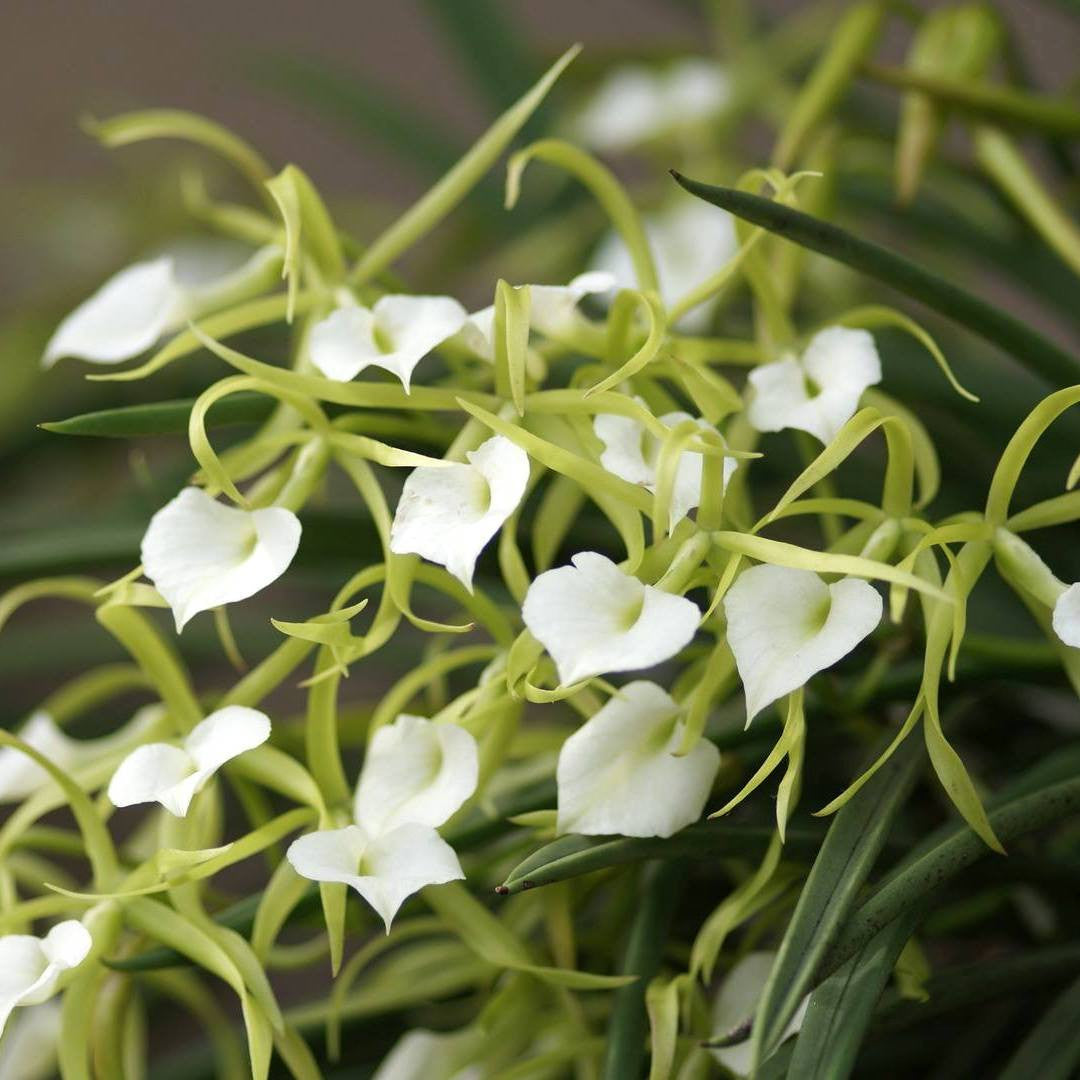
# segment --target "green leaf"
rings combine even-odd
[[[918,743],[910,740],[840,812],[832,823],[801,892],[755,1014],[753,1030],[753,1061],[763,1062],[777,1046],[789,1022],[812,983],[821,959],[834,939],[875,864],[895,818],[912,789],[922,757]]]
[[[830,971],[857,952],[879,930],[972,864],[990,853],[980,837],[965,824],[955,823],[938,830],[889,873],[850,918],[825,960],[823,965]],[[994,832],[1003,843],[1063,819],[1080,808],[1080,780],[1074,776],[1069,779],[1052,781],[1035,791],[1016,795],[998,803],[989,811],[988,818]]]
[[[622,972],[634,977],[634,981],[618,990],[615,995],[607,1032],[607,1044],[602,1075],[605,1080],[626,1080],[641,1074],[649,1025],[646,1004],[646,988],[659,970],[669,928],[682,888],[686,867],[680,860],[653,864],[645,869],[639,894],[637,911],[623,957]]]
[[[566,67],[581,49],[575,46],[562,55],[533,88],[499,118],[485,134],[425,195],[374,241],[361,257],[350,274],[350,284],[357,285],[364,283],[392,264],[421,237],[430,231],[451,212],[488,170],[536,109]]]
[[[177,399],[142,405],[126,406],[77,415],[64,420],[42,423],[40,427],[52,433],[111,438],[132,438],[187,432],[188,419],[196,399]],[[267,419],[275,407],[273,400],[259,393],[238,393],[214,406],[205,425],[212,428],[257,424]]]
[[[822,220],[768,199],[731,189],[703,184],[672,172],[676,180],[692,194],[806,248],[818,252],[893,287],[1012,354],[1019,363],[1056,386],[1080,380],[1080,364],[1075,356],[998,306],[988,302],[902,256]]]
[[[688,827],[667,838],[593,838],[571,835],[560,838],[541,848],[517,865],[497,889],[501,894],[510,894],[626,864],[640,862],[650,858],[669,859],[680,857],[712,858],[720,854],[758,856],[765,850],[776,831],[772,825],[754,825],[711,820]],[[815,851],[823,834],[816,828],[797,827],[788,831],[788,844],[798,851]]]
[[[951,107],[963,110],[985,119],[1019,127],[1024,130],[1034,130],[1063,135],[1080,135],[1080,107],[1069,99],[1027,93],[1012,88],[968,79],[964,80],[946,78],[874,64],[865,64],[863,73],[875,81],[903,89],[918,90]]]

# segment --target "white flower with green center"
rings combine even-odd
[[[218,246],[187,246],[153,259],[135,264],[117,273],[62,321],[46,346],[42,363],[47,367],[66,356],[103,364],[119,363],[139,355],[165,335],[183,327],[185,322],[273,286],[281,264],[281,250],[276,246],[261,248],[238,265],[234,256],[224,255]]]
[[[1075,648],[1080,648],[1080,583],[1074,583],[1066,588],[1060,595],[1053,607],[1052,624],[1054,631],[1063,643]]]
[[[813,675],[829,667],[853,650],[879,624],[884,606],[880,593],[862,579],[846,578],[829,585],[811,571],[771,565],[757,565],[743,572],[725,595],[723,604],[727,622],[727,637],[746,693],[747,723],[768,705],[806,684]]]
[[[592,271],[580,274],[564,286],[542,285],[523,286],[530,289],[530,328],[556,340],[572,334],[583,317],[577,307],[585,297],[609,292],[617,286],[614,276],[607,272]],[[458,335],[461,344],[483,360],[494,362],[495,353],[494,336],[495,305],[490,305],[468,316]]]
[[[483,549],[517,507],[525,491],[529,474],[529,460],[526,452],[503,436],[494,436],[466,455],[467,463],[453,463],[442,466],[421,466],[413,470],[405,482],[391,528],[390,549],[396,554],[416,554],[445,567],[471,591],[476,561]]]
[[[643,226],[654,259],[663,303],[669,308],[709,277],[735,255],[738,246],[733,219],[728,213],[697,199],[681,197],[664,208],[642,216]],[[638,288],[632,257],[618,233],[613,231],[602,240],[592,258],[591,269],[610,273],[620,287]],[[714,298],[694,308],[679,320],[678,328],[689,333],[703,332],[718,301]]]
[[[609,558],[594,552],[583,552],[572,557],[572,565],[543,572],[532,583],[524,600],[522,612],[525,625],[549,653],[556,666],[561,685],[568,685],[595,675],[649,668],[675,655],[695,636],[701,612],[693,602],[646,584],[619,569]]]
[[[622,687],[610,700],[563,744],[557,764],[558,833],[667,837],[700,818],[720,764],[720,753],[712,743],[702,737],[686,755],[675,756],[685,734],[681,708],[658,684],[636,680]]]
[[[14,934],[0,937],[0,1033],[14,1008],[41,1004],[55,993],[58,981],[63,973],[81,964],[92,947],[91,935],[78,920],[67,920],[56,925],[42,939],[32,935]]]
[[[723,980],[715,1001],[713,1015],[713,1039],[720,1039],[745,1029],[745,1038],[729,1046],[710,1048],[711,1055],[735,1077],[741,1078],[750,1076],[751,1056],[751,1024],[776,957],[774,952],[762,951],[746,954],[734,965]],[[781,1042],[798,1032],[802,1026],[809,1000],[808,995],[801,1003],[781,1036]]]
[[[149,727],[156,723],[162,714],[161,706],[151,705],[138,710],[129,722],[114,733],[92,739],[76,739],[66,734],[48,713],[40,711],[32,714],[17,733],[26,744],[40,753],[60,769],[69,774],[137,744]],[[21,801],[53,783],[51,776],[41,765],[14,747],[2,747],[0,751],[0,803]]]
[[[730,84],[723,67],[705,58],[690,57],[660,69],[636,65],[621,66],[608,75],[578,115],[575,127],[581,141],[601,151],[614,152],[623,150],[716,115],[730,99]]]
[[[250,511],[225,505],[198,488],[186,488],[153,516],[141,544],[141,557],[145,573],[173,611],[178,633],[195,614],[250,597],[276,580],[288,568],[299,546],[302,524],[292,511],[277,506]]]
[[[119,765],[108,786],[108,797],[117,808],[156,801],[176,817],[185,817],[194,797],[223,765],[245,752],[261,745],[269,738],[271,727],[268,717],[257,710],[242,706],[228,706],[213,713],[198,724],[177,745],[165,742],[145,744],[136,748]]]
[[[748,421],[760,432],[773,432],[791,428],[808,432],[827,444],[857,410],[864,391],[882,379],[881,364],[872,335],[865,330],[834,326],[816,333],[800,356],[787,355],[783,359],[751,369],[748,378],[753,391],[747,412]]]
[[[298,874],[311,880],[344,883],[354,888],[383,919],[388,933],[400,905],[420,888],[465,878],[457,856],[437,831],[476,790],[479,769],[476,739],[462,728],[404,714],[392,724],[379,729],[372,738],[354,797],[354,823],[340,829],[322,830],[299,837],[288,847],[287,858]]]
[[[594,431],[605,447],[600,459],[604,468],[628,482],[642,485],[651,492],[655,491],[662,442],[636,419],[620,415],[600,413],[594,419]],[[672,528],[699,504],[702,480],[703,456],[699,453],[685,449],[680,455],[672,491],[668,528]],[[687,420],[693,420],[704,431],[716,430],[705,419],[692,417],[688,412],[676,411],[659,416],[659,422],[669,429]],[[724,457],[722,481],[725,488],[738,464],[737,458]]]
[[[409,391],[412,374],[418,363],[436,347],[459,332],[466,322],[466,312],[459,302],[449,297],[400,295],[385,295],[370,308],[352,304],[341,307],[315,325],[310,336],[310,355],[312,363],[325,377],[338,381],[350,381],[369,366],[379,367],[397,376],[405,389]]]

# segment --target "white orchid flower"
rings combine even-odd
[[[136,748],[120,764],[108,785],[108,797],[116,807],[123,807],[150,802],[158,802],[173,815],[184,818],[194,797],[225,763],[245,752],[259,746],[269,738],[271,726],[267,716],[255,709],[233,705],[216,711],[195,726],[177,745],[163,742],[145,744]]]
[[[91,935],[78,920],[68,920],[57,924],[42,938],[20,934],[0,936],[0,1033],[14,1008],[40,1004],[52,996],[62,974],[82,963],[92,946]]]
[[[117,273],[61,322],[46,346],[42,361],[47,368],[63,357],[74,357],[101,364],[119,363],[139,355],[165,335],[182,328],[186,321],[270,287],[276,278],[282,252],[278,246],[269,246],[247,255],[238,265],[233,245],[183,245],[166,254],[132,265]]]
[[[747,954],[736,963],[725,977],[715,1001],[713,1015],[713,1038],[720,1039],[746,1025],[746,1039],[730,1046],[709,1048],[712,1056],[735,1077],[742,1078],[750,1075],[752,1045],[750,1036],[749,1023],[755,1014],[776,957],[775,952],[761,951]],[[809,995],[801,1003],[785,1029],[780,1041],[784,1041],[801,1029],[809,1001]]]
[[[1053,607],[1052,626],[1059,639],[1065,644],[1075,648],[1080,648],[1080,583],[1074,583],[1066,588],[1060,595]]]
[[[626,685],[579,729],[566,739],[559,756],[556,775],[558,794],[557,826],[559,833],[645,837],[667,837],[700,818],[720,763],[720,752],[704,737],[684,756],[675,756],[683,737],[680,706],[657,684],[636,680]]]
[[[157,721],[163,712],[159,705],[150,705],[139,709],[127,724],[111,734],[92,739],[76,739],[66,734],[48,713],[41,711],[33,713],[17,732],[20,739],[67,774],[138,743],[147,729]],[[34,760],[14,747],[2,747],[0,751],[0,803],[22,801],[53,782],[48,772]]]
[[[22,1008],[16,1018],[9,1020],[4,1038],[0,1043],[0,1076],[7,1080],[49,1080],[56,1075],[58,1051],[62,1034],[60,1005],[54,1001],[47,1002]]]
[[[483,549],[517,507],[525,491],[529,474],[529,460],[525,451],[503,436],[494,436],[466,455],[468,463],[454,463],[443,466],[421,466],[414,469],[405,482],[391,528],[390,550],[398,554],[416,554],[445,567],[471,591],[476,561]]]
[[[738,245],[733,218],[726,212],[694,198],[681,198],[660,210],[643,216],[643,227],[655,262],[662,300],[668,308],[714,273],[736,253]],[[612,231],[601,242],[593,256],[591,269],[611,273],[620,287],[637,288],[637,280],[630,254],[618,233]],[[695,307],[679,320],[678,328],[687,332],[699,332],[705,329],[717,301],[713,299]]]
[[[310,336],[310,356],[313,364],[324,376],[337,381],[350,381],[369,366],[379,367],[397,376],[408,393],[413,371],[419,362],[437,346],[459,332],[466,321],[466,310],[455,300],[448,297],[400,295],[385,295],[370,308],[351,304],[341,307],[315,325]]]
[[[694,637],[702,613],[693,602],[646,584],[619,569],[609,558],[594,552],[583,552],[572,557],[572,565],[543,572],[533,581],[525,597],[522,612],[525,625],[551,655],[563,686],[603,673],[637,670],[651,667],[674,655]]]
[[[638,65],[628,65],[614,70],[607,76],[579,114],[575,126],[578,139],[600,151],[617,152],[635,146],[694,122],[699,122],[717,114],[730,99],[730,84],[723,67],[707,59],[694,57],[681,60],[663,70]]]
[[[460,1064],[475,1047],[476,1039],[471,1031],[440,1033],[417,1028],[402,1035],[371,1077],[371,1080],[481,1080],[483,1073],[481,1067]]]
[[[867,330],[833,326],[816,333],[799,358],[789,354],[780,360],[753,368],[748,377],[753,393],[747,411],[747,419],[757,431],[772,432],[790,428],[805,431],[827,444],[854,414],[864,391],[882,379],[881,364],[872,335]]]
[[[530,327],[546,336],[558,339],[570,335],[581,318],[576,306],[587,296],[607,293],[618,285],[613,274],[602,271],[588,271],[577,276],[564,286],[544,285],[530,285]],[[460,343],[482,359],[493,363],[495,355],[494,330],[495,305],[490,305],[469,315],[459,334]]]
[[[392,724],[379,729],[372,739],[353,800],[355,823],[339,829],[322,830],[299,837],[288,847],[287,858],[298,874],[311,880],[344,883],[354,888],[383,918],[387,933],[402,902],[423,887],[465,878],[455,851],[436,831],[474,792],[478,781],[478,750],[475,738],[462,728],[404,714]]]
[[[186,488],[153,516],[140,546],[144,571],[173,610],[178,633],[195,614],[250,597],[280,577],[289,566],[300,544],[301,524],[294,512],[278,506],[250,511],[225,505],[198,488]]]
[[[635,418],[614,414],[598,413],[594,419],[594,431],[605,447],[600,459],[604,468],[628,482],[642,485],[649,491],[655,491],[662,442]],[[672,492],[668,528],[672,528],[699,504],[702,480],[703,458],[700,453],[685,450],[680,454]],[[684,421],[695,419],[688,412],[675,411],[659,416],[659,422],[670,429]],[[722,482],[725,489],[739,462],[733,457],[724,457]],[[705,419],[696,418],[697,426],[706,431],[716,430]]]
[[[742,572],[724,598],[728,640],[746,693],[747,723],[768,705],[804,685],[815,674],[831,666],[857,646],[879,623],[884,605],[880,594],[870,583],[849,577],[828,585],[812,571],[762,564]]]

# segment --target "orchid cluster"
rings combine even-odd
[[[813,729],[830,714],[848,717],[842,761],[870,755],[820,813],[856,811],[901,770],[912,784],[923,744],[960,837],[1002,852],[1013,820],[987,811],[987,791],[947,738],[940,698],[965,645],[968,598],[991,566],[1031,612],[1075,691],[1080,692],[1080,584],[1061,581],[1021,534],[1080,518],[1075,492],[1012,511],[1023,467],[1049,425],[1080,399],[1078,385],[1046,396],[1004,448],[983,509],[931,516],[942,469],[926,426],[890,392],[889,347],[907,334],[974,410],[934,337],[899,309],[860,305],[797,328],[801,265],[761,214],[798,212],[820,175],[753,169],[731,191],[689,182],[643,213],[608,166],[570,141],[544,138],[509,158],[506,204],[515,205],[530,161],[545,162],[579,182],[608,216],[610,231],[564,283],[491,281],[475,311],[454,295],[415,295],[391,267],[443,221],[491,168],[575,56],[572,49],[412,208],[363,246],[340,230],[308,175],[291,163],[275,174],[249,145],[208,121],[173,111],[122,115],[96,128],[106,145],[173,136],[214,148],[254,183],[255,205],[200,202],[199,217],[244,250],[231,264],[166,253],[121,270],[58,325],[43,360],[89,362],[98,380],[141,380],[203,352],[228,371],[181,410],[198,471],[146,523],[138,566],[111,583],[85,577],[31,581],[0,599],[0,624],[25,603],[50,596],[83,604],[131,658],[61,687],[13,733],[0,733],[0,802],[18,804],[0,830],[0,1024],[21,1040],[63,990],[60,1066],[65,1077],[124,1076],[145,1048],[143,989],[190,1009],[210,1028],[228,1075],[268,1076],[274,1054],[297,1080],[323,1075],[304,1033],[324,1023],[336,1057],[344,1021],[452,1003],[400,1036],[377,1078],[596,1075],[635,1077],[648,1044],[654,1077],[751,1076],[823,1007],[789,971],[792,946],[761,950],[782,933],[797,851],[813,830],[797,812],[820,746]],[[729,104],[728,75],[705,60],[617,71],[572,119],[572,134],[601,153],[688,137]],[[278,586],[303,553],[313,510],[351,507],[357,569],[317,606],[301,612]],[[229,613],[256,603],[275,604],[277,644],[226,688],[202,685],[181,657],[192,627],[212,626],[227,657],[242,664]],[[724,859],[728,884],[706,901],[688,949],[650,953],[690,859]],[[324,962],[336,979],[324,1002],[282,1010],[278,972]],[[864,713],[901,657],[921,656],[904,716],[868,722]],[[148,702],[95,740],[65,732],[79,715],[136,689]],[[221,449],[210,440],[225,400],[272,402],[255,431]],[[589,946],[585,928],[609,911],[639,920],[622,964]],[[190,966],[223,980],[239,1000],[247,1044],[236,1067],[236,1036]],[[746,289],[756,326],[751,336],[714,336],[735,288]],[[231,907],[216,875],[264,857],[263,881]],[[259,356],[243,335],[273,325],[290,344],[286,363]],[[845,485],[854,462],[883,470],[879,498]],[[628,1019],[633,1056],[622,1073],[605,1036]],[[86,879],[34,853],[52,850],[89,860]],[[61,806],[74,814],[78,836],[38,822]],[[736,930],[763,912],[763,931],[733,950]],[[379,657],[394,654],[407,671],[391,683]],[[912,926],[895,947],[918,967]],[[357,708],[346,693],[358,684],[379,696]],[[659,859],[631,879],[617,868]],[[738,747],[760,749],[752,772]]]

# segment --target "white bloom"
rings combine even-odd
[[[1,1033],[14,1007],[40,1004],[52,996],[62,973],[77,966],[84,960],[92,945],[91,935],[78,920],[67,920],[56,925],[42,938],[29,935],[7,935],[0,937],[0,1029]]]
[[[186,488],[152,517],[140,549],[145,573],[173,610],[178,633],[195,614],[250,597],[280,577],[291,563],[299,545],[301,527],[298,517],[287,508],[271,507],[249,511],[223,504],[197,488]]]
[[[735,964],[723,981],[715,1002],[713,1014],[713,1038],[722,1038],[751,1021],[755,1013],[776,957],[774,952],[761,951],[747,954]],[[751,1060],[751,1037],[748,1029],[746,1039],[727,1047],[711,1048],[710,1052],[717,1061],[735,1076],[741,1078],[749,1076]],[[809,999],[808,995],[799,1006],[781,1037],[782,1041],[801,1030]]]
[[[600,459],[604,468],[628,482],[642,485],[650,491],[655,491],[662,442],[633,417],[601,413],[594,418],[594,431],[605,446]],[[672,528],[699,504],[704,459],[700,453],[685,450],[680,454],[672,492],[668,527]],[[658,418],[661,424],[670,429],[684,421],[694,419],[687,412],[676,411],[665,414]],[[738,459],[725,457],[723,467],[723,484],[725,488],[738,464]],[[715,430],[705,419],[697,418],[696,423],[703,431]]]
[[[51,1001],[23,1008],[16,1019],[11,1020],[7,1027],[6,1036],[0,1043],[0,1076],[7,1080],[48,1080],[56,1075],[58,1051],[61,1037],[61,1008],[57,1002]]]
[[[478,749],[474,737],[461,728],[403,714],[373,737],[357,788],[354,804],[355,824],[332,830],[322,830],[299,837],[290,845],[286,856],[298,874],[311,880],[343,883],[354,887],[383,919],[388,933],[394,916],[406,898],[426,886],[465,878],[454,850],[435,831],[475,792],[478,775]]]
[[[766,706],[804,685],[816,673],[829,667],[855,648],[879,623],[883,608],[882,597],[872,585],[858,578],[845,578],[829,586],[812,571],[762,564],[742,572],[724,598],[728,644],[732,650],[745,691],[748,723]]]
[[[156,722],[162,711],[160,706],[152,705],[138,710],[129,722],[114,733],[94,739],[77,739],[69,736],[59,728],[51,716],[44,712],[34,712],[17,733],[21,739],[63,771],[69,773],[138,742],[148,727]],[[0,751],[0,803],[22,801],[53,782],[46,770],[31,758],[14,747],[2,747]]]
[[[617,834],[640,837],[667,837],[700,818],[721,760],[714,744],[702,738],[686,756],[674,756],[683,738],[680,706],[657,684],[636,680],[626,685],[562,745],[557,768],[558,802],[557,831],[593,835]]]
[[[530,289],[530,327],[550,337],[556,338],[565,337],[573,332],[576,322],[582,317],[576,307],[587,296],[609,292],[617,286],[613,274],[600,271],[591,271],[580,274],[564,286],[542,285],[524,286]],[[461,343],[480,358],[493,363],[495,355],[494,332],[495,305],[490,305],[468,316],[459,333]]]
[[[454,463],[443,466],[421,466],[413,470],[405,482],[391,528],[390,549],[397,554],[413,553],[444,566],[470,590],[476,562],[482,550],[517,507],[524,493],[529,475],[529,460],[525,451],[503,436],[494,436],[466,455],[468,463]]]
[[[663,302],[668,308],[718,270],[737,252],[737,241],[733,218],[727,213],[695,198],[681,198],[664,208],[643,217],[643,226],[655,263]],[[613,231],[602,240],[592,259],[592,269],[611,273],[620,287],[637,288],[637,281],[631,257],[619,234]],[[679,327],[688,332],[703,331],[716,304],[715,299],[697,306],[679,321]]]
[[[602,151],[619,151],[639,144],[690,123],[706,119],[720,111],[728,101],[730,93],[729,81],[723,69],[714,62],[697,57],[685,59],[661,70],[635,65],[630,65],[611,71],[577,118],[576,133],[582,141]]]
[[[762,365],[751,370],[748,379],[754,392],[747,410],[747,419],[758,431],[769,432],[792,428],[808,432],[827,444],[854,414],[864,391],[882,379],[880,361],[872,335],[865,330],[834,326],[816,333],[800,357],[789,355],[778,361]]]
[[[103,364],[119,363],[143,352],[165,334],[181,328],[187,320],[269,286],[280,261],[280,249],[272,246],[258,250],[238,266],[231,250],[226,257],[218,245],[188,245],[147,261],[137,263],[117,273],[63,320],[46,346],[42,364],[50,366],[65,355]]]
[[[348,382],[369,366],[377,366],[396,375],[408,392],[413,369],[430,351],[462,329],[466,319],[465,309],[454,299],[446,297],[399,295],[387,295],[380,298],[371,309],[354,305],[341,307],[316,325],[310,336],[310,356],[315,367],[330,379]]]
[[[1063,643],[1072,647],[1080,648],[1080,583],[1074,583],[1067,588],[1059,596],[1053,608],[1052,625],[1055,632]]]
[[[523,619],[530,632],[543,644],[556,664],[561,684],[567,685],[600,673],[636,670],[651,667],[673,656],[693,638],[701,616],[695,603],[643,583],[620,570],[611,560],[595,552],[583,552],[573,556],[571,565],[543,572],[532,583],[523,602]]]
[[[459,1061],[474,1047],[475,1039],[469,1031],[438,1033],[421,1029],[417,1029],[405,1033],[397,1042],[372,1076],[371,1080],[481,1080],[483,1070],[478,1066],[462,1066]]]
[[[197,725],[184,737],[179,746],[164,742],[145,744],[137,748],[122,761],[108,785],[108,795],[113,804],[120,807],[156,801],[175,816],[184,817],[194,796],[225,763],[243,753],[264,743],[270,735],[270,722],[265,714],[245,706],[228,706],[213,713]]]
[[[354,803],[354,818],[370,832],[380,833],[406,823],[416,823],[435,828],[443,824],[475,791],[478,779],[478,752],[475,738],[462,727],[449,723],[434,723],[427,719],[402,713],[393,724],[379,728],[371,740],[358,783]]]

